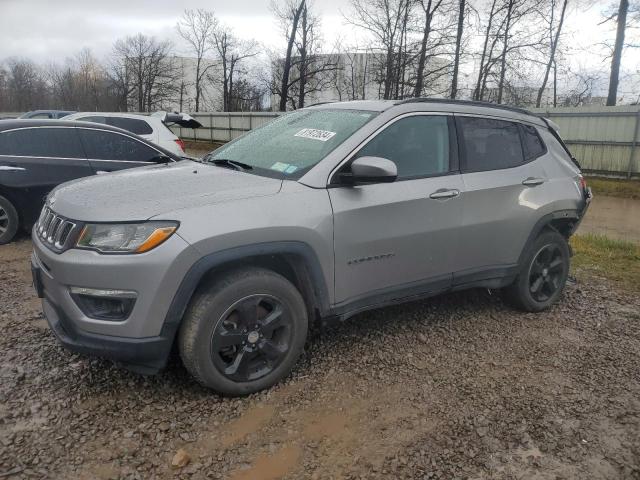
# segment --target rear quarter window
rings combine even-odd
[[[139,135],[145,135],[152,134],[153,130],[149,123],[144,120],[121,117],[106,117],[106,123],[109,125],[120,128]]]
[[[523,147],[525,158],[528,161],[538,158],[546,153],[546,147],[535,127],[528,125],[521,125],[523,137]]]

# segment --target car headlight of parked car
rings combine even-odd
[[[76,248],[91,249],[103,253],[144,253],[158,246],[168,239],[178,228],[178,222],[164,221],[148,221],[150,222],[114,224],[86,224],[82,230],[76,244]]]

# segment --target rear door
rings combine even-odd
[[[518,123],[494,118],[459,115],[456,119],[461,155],[462,178],[465,190],[461,233],[464,240],[461,244],[459,255],[460,270],[454,276],[454,283],[463,283],[481,277],[498,277],[505,273],[504,269],[515,267],[523,246],[537,218],[537,211],[541,206],[539,190],[546,180],[546,175],[541,162],[536,160],[540,157],[539,144],[537,152],[525,151],[522,140],[527,132],[535,132],[535,128]]]
[[[0,185],[8,190],[23,211],[26,225],[32,223],[37,217],[47,194],[56,186],[67,181],[92,175],[93,171],[86,158],[76,129],[72,127],[46,127],[19,128],[0,133]]]
[[[92,169],[98,174],[130,168],[166,162],[166,158],[163,153],[128,135],[106,130],[79,127],[78,131],[88,159]]]

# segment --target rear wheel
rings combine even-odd
[[[4,197],[0,195],[0,244],[5,244],[10,242],[14,238],[19,226],[19,218],[16,209],[10,201]]]
[[[244,395],[269,387],[288,375],[303,349],[307,333],[308,323],[306,306],[300,293],[287,279],[271,271],[259,269],[242,269],[216,280],[196,293],[183,321],[179,336],[179,348],[184,365],[201,384],[227,395]]]
[[[568,277],[570,262],[570,252],[566,239],[556,231],[544,231],[527,250],[519,273],[515,281],[505,289],[507,297],[515,306],[525,311],[536,312],[549,308],[561,295]]]

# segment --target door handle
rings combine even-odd
[[[459,190],[455,189],[440,189],[430,195],[431,200],[432,199],[445,199],[455,197],[459,195]]]
[[[0,171],[26,171],[26,169],[21,167],[9,166],[0,166]]]
[[[522,181],[522,184],[526,186],[536,186],[544,183],[546,179],[533,177],[528,177],[528,178]]]

